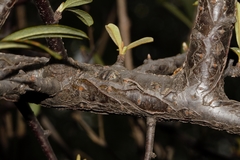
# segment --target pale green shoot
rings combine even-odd
[[[237,1],[236,8],[236,18],[237,20],[235,24],[235,28],[236,38],[238,46],[238,48],[236,47],[231,47],[231,51],[232,50],[237,54],[238,58],[238,63],[240,63],[240,47],[239,49],[240,45],[240,3],[238,2]]]
[[[194,2],[193,5],[197,6],[198,4],[198,0]]]
[[[81,160],[81,157],[79,153],[76,158],[76,160]]]
[[[118,46],[119,54],[121,55],[125,55],[126,51],[133,48],[138,46],[142,44],[153,42],[153,38],[151,37],[146,37],[133,42],[126,46],[124,46],[124,43],[123,43],[121,35],[118,27],[115,25],[111,23],[105,26],[105,27],[107,31],[114,43]]]

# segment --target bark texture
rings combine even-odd
[[[102,114],[125,114],[146,117],[151,117],[158,120],[177,120],[183,122],[188,122],[205,126],[220,130],[225,130],[231,133],[240,134],[240,102],[229,100],[225,94],[223,89],[224,81],[224,76],[231,75],[230,71],[225,69],[230,40],[232,35],[232,31],[235,21],[235,0],[199,0],[198,11],[191,36],[191,41],[188,53],[165,59],[154,61],[148,58],[143,65],[130,71],[124,67],[124,57],[119,56],[117,62],[111,66],[104,66],[85,64],[80,64],[70,59],[67,61],[74,65],[48,63],[48,58],[37,58],[0,53],[0,75],[1,79],[0,84],[0,98],[9,101],[17,102],[19,100],[38,103],[45,107],[66,109],[87,111]],[[229,66],[235,69],[235,75],[239,74],[239,68],[236,66]]]
[[[17,1],[18,0],[1,0],[0,3],[0,29],[1,29],[7,18],[12,8]]]

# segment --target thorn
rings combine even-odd
[[[188,49],[188,46],[186,42],[183,42],[182,45],[182,49],[184,53],[188,51],[189,47]]]
[[[152,61],[151,56],[149,53],[147,56],[147,60],[146,58],[143,63],[146,64]]]
[[[147,57],[148,60],[151,60],[152,59],[150,54],[148,54]]]
[[[151,160],[151,159],[156,157],[156,154],[154,153],[153,152],[154,139],[155,131],[156,123],[156,119],[152,117],[147,117],[146,121],[147,125],[146,141],[145,148],[145,155],[144,160]]]

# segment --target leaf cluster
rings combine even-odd
[[[0,50],[6,49],[17,48],[28,49],[37,48],[42,50],[48,53],[55,58],[60,60],[62,57],[56,52],[52,50],[38,42],[31,40],[32,39],[56,37],[63,38],[72,38],[77,39],[88,38],[88,36],[82,31],[78,29],[67,26],[61,25],[39,25],[41,26],[36,26],[23,29],[15,32],[7,36],[0,41]],[[87,13],[81,10],[73,8],[82,5],[90,3],[93,0],[66,0],[68,1],[62,3],[58,8],[56,12],[61,12],[66,9],[67,10],[75,13],[79,19],[83,21],[83,23],[87,25],[88,26],[92,25],[93,23],[92,17]]]

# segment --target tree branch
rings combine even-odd
[[[44,131],[31,109],[27,102],[23,102],[20,100],[19,102],[15,103],[17,107],[23,116],[26,121],[26,122],[30,128],[31,128],[39,142],[42,149],[44,153],[49,160],[57,160],[57,159],[48,140],[49,133],[48,131]]]
[[[229,100],[225,94],[223,89],[224,81],[224,72],[233,26],[235,22],[235,1],[224,0],[220,1],[204,0],[199,0],[198,12],[196,18],[196,22],[191,35],[191,41],[189,51],[185,62],[181,68],[171,76],[165,75],[158,75],[148,72],[155,61],[148,61],[149,65],[147,68],[141,67],[135,70],[129,71],[123,66],[124,58],[120,56],[115,64],[111,66],[105,66],[82,64],[72,61],[75,65],[75,67],[62,64],[47,64],[43,67],[28,69],[23,68],[21,72],[17,70],[0,81],[0,98],[12,101],[18,101],[19,97],[25,98],[46,107],[79,110],[104,114],[124,114],[145,117],[153,117],[157,120],[177,120],[183,122],[188,122],[205,126],[220,130],[225,130],[231,133],[240,134],[240,102]],[[14,65],[15,60],[2,58],[4,65]],[[175,66],[169,71],[163,72],[168,74],[174,70],[179,64],[175,63]],[[32,93],[42,95],[32,97]],[[5,70],[3,65],[0,74]],[[180,59],[184,59],[183,55]]]
[[[17,1],[18,0],[2,0],[0,3],[1,7],[0,8],[0,29],[1,29],[5,22],[8,17],[9,14],[12,8]]]
[[[156,119],[152,117],[148,117],[146,118],[147,120],[147,125],[146,140],[146,148],[144,160],[151,160],[151,159],[156,157],[156,154],[154,153],[153,152],[154,139],[155,131],[156,123]]]
[[[35,3],[38,10],[40,16],[43,22],[48,25],[49,24],[57,24],[59,20],[58,18],[57,21],[54,17],[54,13],[50,4],[48,0],[34,0]],[[61,38],[46,38],[46,40],[48,44],[49,48],[57,52],[61,55],[63,59],[61,60],[66,61],[68,56],[67,53],[67,52],[63,44],[63,42]],[[52,60],[54,60],[53,58]]]

